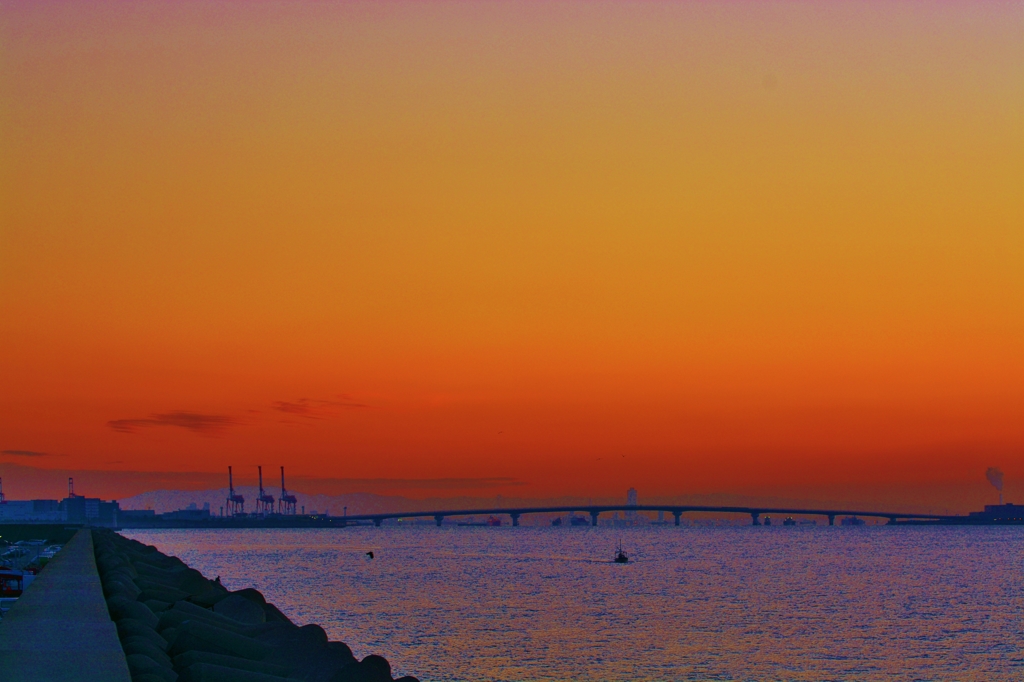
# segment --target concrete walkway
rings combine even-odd
[[[0,623],[0,680],[7,682],[74,682],[81,681],[130,682],[130,676],[114,623],[110,619],[95,563],[91,531],[81,529],[62,550],[58,552]]]

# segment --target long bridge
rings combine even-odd
[[[749,507],[745,506],[651,505],[587,505],[583,506],[560,506],[470,509],[460,510],[445,510],[348,515],[339,518],[343,523],[371,521],[378,527],[387,519],[433,518],[439,527],[447,517],[486,516],[510,516],[513,526],[518,526],[520,517],[526,514],[549,513],[582,513],[590,515],[592,525],[597,527],[599,514],[618,511],[631,512],[663,512],[673,514],[675,526],[680,526],[681,515],[688,512],[707,513],[733,513],[750,515],[753,526],[762,525],[761,516],[772,514],[792,516],[816,516],[827,517],[830,527],[837,516],[873,517],[887,519],[891,523],[909,520],[954,523],[966,517],[944,515],[861,510],[788,508],[764,506]]]

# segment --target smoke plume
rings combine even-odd
[[[986,478],[998,491],[1003,492],[1003,473],[999,468],[991,467],[986,470]]]

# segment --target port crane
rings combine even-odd
[[[278,512],[287,515],[296,515],[297,500],[295,496],[288,493],[285,486],[284,473],[284,467],[280,466],[281,478],[281,494],[278,503]]]
[[[258,465],[259,487],[259,495],[256,504],[256,513],[263,516],[274,513],[274,498],[264,491],[262,476],[262,467]]]
[[[227,512],[229,516],[244,514],[244,497],[235,493],[233,486],[233,480],[232,467],[229,465],[229,495],[227,499]]]

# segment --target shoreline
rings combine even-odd
[[[210,580],[177,558],[163,554],[154,547],[106,530],[93,530],[96,562],[111,618],[115,623],[134,682],[278,682],[300,680],[308,682],[393,682],[390,665],[382,656],[370,655],[358,661],[344,642],[331,642],[319,624],[295,625],[257,590],[248,588],[232,592],[223,587],[217,579]],[[394,682],[418,682],[416,677],[404,676]]]

